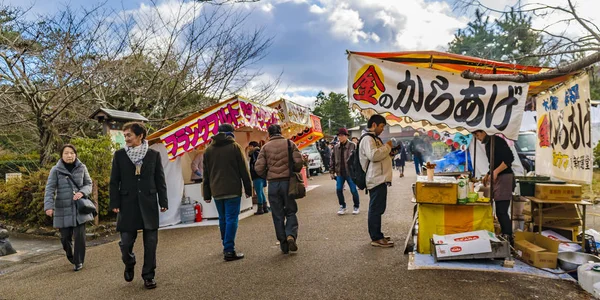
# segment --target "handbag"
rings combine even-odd
[[[292,151],[291,142],[292,141],[288,140],[288,155],[289,163],[288,161],[290,177],[289,182],[288,195],[290,198],[297,199],[304,198],[306,195],[306,188],[302,176],[299,172],[293,172],[293,158]]]
[[[98,215],[97,209],[93,201],[92,201],[84,195],[83,197],[79,199],[76,203],[78,211],[82,214],[93,214],[94,217]],[[60,173],[64,175],[70,180],[69,183],[74,192],[73,184],[78,189],[76,190],[80,190],[80,187],[78,185],[69,174]]]

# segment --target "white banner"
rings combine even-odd
[[[555,177],[570,182],[591,183],[593,174],[593,154],[591,129],[592,125],[590,112],[591,108],[589,86],[589,78],[587,74],[569,82],[555,90],[545,92],[536,98],[538,142],[536,144],[536,173]]]
[[[381,114],[389,113],[397,117],[408,117],[415,121],[425,120],[432,124],[444,124],[449,127],[473,131],[479,129],[485,131],[489,134],[502,133],[508,138],[517,140],[529,85],[509,82],[488,82],[468,80],[456,74],[430,69],[417,68],[412,66],[353,54],[349,54],[349,64],[348,97],[351,106],[363,110],[373,110]]]

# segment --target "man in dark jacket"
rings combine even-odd
[[[325,169],[326,173],[330,171],[330,167],[331,155],[332,155],[331,150],[329,147],[329,143],[327,141],[323,140],[322,139],[323,143],[321,145],[321,151],[320,151]]]
[[[142,270],[142,276],[146,288],[151,289],[156,287],[155,277],[156,259],[156,252],[158,236],[159,218],[159,205],[161,212],[165,212],[168,208],[167,189],[160,154],[153,150],[148,148],[148,143],[146,139],[147,131],[143,123],[133,122],[124,125],[123,132],[125,139],[126,147],[115,152],[113,159],[110,181],[110,208],[117,214],[117,229],[121,234],[120,246],[125,267],[124,278],[129,282],[133,280],[136,261],[133,249],[138,230],[143,230],[144,252],[144,264]]]
[[[343,189],[344,183],[347,182],[350,188],[353,198],[354,207],[353,208],[353,214],[355,215],[359,213],[359,194],[356,185],[351,179],[347,162],[352,152],[356,149],[356,145],[348,140],[349,135],[346,128],[340,128],[337,135],[340,142],[335,145],[332,154],[331,161],[329,171],[330,169],[331,178],[336,181],[336,191],[340,207],[339,211],[336,213],[343,216],[346,212],[346,203],[344,198]]]
[[[296,214],[298,209],[296,200],[288,196],[289,182],[291,176],[290,169],[294,172],[298,172],[302,169],[303,159],[295,143],[284,138],[281,134],[281,127],[275,124],[269,126],[268,131],[270,137],[268,143],[264,145],[259,154],[255,167],[257,174],[262,177],[267,179],[269,183],[268,188],[268,194],[276,235],[280,243],[280,249],[285,255],[291,251],[297,251],[298,220]],[[291,151],[293,166],[289,166]]]
[[[216,206],[219,216],[219,225],[224,251],[224,258],[227,262],[245,258],[243,254],[235,251],[235,237],[237,232],[241,202],[242,190],[242,183],[246,197],[252,197],[252,185],[250,179],[250,175],[244,152],[242,148],[234,139],[234,127],[230,124],[221,124],[218,128],[219,133],[212,138],[212,142],[206,150],[204,156],[203,188],[204,200],[209,204],[214,197]]]
[[[255,170],[255,164],[259,154],[260,150],[259,143],[255,141],[252,141],[249,143],[248,154],[250,160],[249,165],[250,169],[250,173],[253,185],[257,198],[257,211],[254,215],[260,215],[269,212],[266,199],[264,192],[265,183],[264,179],[257,174]]]
[[[410,144],[410,151],[412,155],[413,153],[413,158],[415,166],[416,173],[417,175],[421,175],[422,168],[424,161],[425,144],[424,144],[423,140],[419,137],[419,133],[415,133],[413,139]]]

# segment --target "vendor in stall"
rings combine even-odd
[[[203,163],[204,151],[200,150],[200,147],[197,148],[198,151],[196,155],[191,164],[192,173],[191,176],[191,181],[195,183],[202,183],[203,179],[202,173],[203,167]]]
[[[512,198],[512,193],[514,189],[514,174],[511,166],[514,160],[513,154],[506,141],[501,137],[495,135],[491,136],[482,130],[475,130],[473,134],[475,138],[485,145],[486,154],[489,160],[491,156],[491,140],[494,139],[494,163],[490,162],[490,171],[485,176],[483,180],[484,185],[489,186],[491,173],[494,180],[493,189],[493,197],[496,208],[496,214],[501,227],[502,234],[506,235],[509,240],[512,244],[512,226],[511,217],[509,213],[509,209]]]

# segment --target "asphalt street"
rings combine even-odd
[[[307,198],[299,200],[299,251],[291,255],[282,255],[276,243],[271,215],[253,216],[240,221],[236,245],[237,250],[247,254],[245,259],[233,262],[224,262],[218,227],[199,227],[159,231],[156,278],[159,287],[153,290],[145,290],[140,276],[143,252],[141,234],[135,248],[138,259],[135,281],[128,283],[123,280],[123,267],[117,242],[112,242],[88,248],[84,270],[73,273],[72,267],[60,251],[0,270],[0,299],[285,299],[560,299],[585,299],[590,297],[574,282],[521,275],[485,272],[436,270],[407,270],[408,256],[403,254],[402,246],[412,220],[411,185],[415,180],[413,165],[408,162],[406,176],[400,179],[395,172],[393,185],[389,191],[387,210],[383,218],[383,231],[396,242],[396,247],[388,249],[371,247],[367,229],[368,196],[361,192],[361,214],[337,216],[338,204],[335,191],[335,184],[328,175],[313,177],[309,184],[319,186],[309,192]],[[346,189],[348,207],[352,205],[350,194]]]

